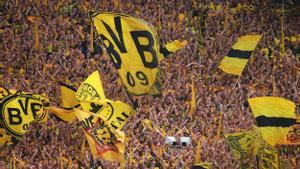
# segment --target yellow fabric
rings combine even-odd
[[[186,45],[187,45],[187,40],[181,41],[175,40],[175,41],[167,43],[165,46],[165,47],[169,52],[174,53],[182,48]],[[161,54],[159,54],[159,62],[164,59],[164,56]]]
[[[34,36],[35,42],[34,44],[34,48],[37,52],[40,48],[39,33],[38,27],[38,23],[37,22],[34,28],[34,32],[35,38]]]
[[[184,13],[180,13],[178,16],[180,22],[183,22],[185,17],[185,14]]]
[[[201,167],[205,169],[212,169],[212,163],[197,163],[192,166],[198,167]]]
[[[156,86],[156,82],[159,70],[158,67],[159,61],[163,59],[160,53],[160,46],[158,36],[155,27],[145,21],[124,14],[114,13],[98,13],[94,15],[94,24],[98,33],[102,39],[109,55],[112,59],[125,88],[128,92],[134,95],[144,95],[146,94],[157,95],[161,94],[160,88]]]
[[[242,75],[241,74],[245,67],[248,61],[248,59],[236,58],[225,56],[218,67],[228,74],[238,75]],[[243,36],[239,37],[237,41],[232,47],[233,50],[250,51],[254,51],[261,37],[261,35],[245,35],[247,36]]]
[[[120,101],[111,101],[107,99],[106,100],[103,104],[103,100],[98,102],[99,101],[94,101],[87,103],[82,104],[82,110],[85,111],[89,111],[97,115],[102,119],[108,122],[114,129],[121,130],[125,124],[126,124],[129,119],[135,112],[130,106]]]
[[[292,102],[288,100],[278,97],[257,97],[259,98],[254,98],[248,99],[249,104],[255,118],[259,116],[273,117],[282,118],[287,118],[296,119],[295,107],[296,107],[295,103]],[[290,140],[287,140],[287,136],[291,130],[293,128],[291,127],[278,127],[269,126],[265,127],[258,127],[258,130],[261,132],[263,139],[271,145],[274,146],[277,144],[290,144]]]
[[[278,160],[278,153],[276,149],[270,146],[266,146],[261,153],[260,153],[258,157],[259,161],[258,163],[259,165],[259,169],[279,169]]]
[[[88,101],[102,99],[106,98],[105,96],[99,71],[95,71],[83,82],[79,88],[76,93],[76,96],[79,101]]]
[[[230,146],[231,149],[233,153],[233,157],[238,160],[244,160],[250,158],[252,161],[258,153],[258,152],[260,148],[261,141],[259,139],[260,136],[259,135],[256,131],[249,131],[247,132],[241,132],[226,134],[225,137]],[[251,163],[251,161],[248,162]]]
[[[144,119],[142,122],[142,124],[145,125],[143,126],[148,128],[152,131],[154,131],[154,129],[153,129],[151,121],[148,119]]]
[[[46,107],[45,110],[46,110],[50,113],[54,114],[55,115],[61,119],[68,122],[72,122],[75,118],[75,113],[73,109],[68,110],[63,108],[59,108],[51,106],[50,107]]]
[[[125,134],[122,132],[111,127],[110,124],[104,121],[98,116],[92,113],[83,111],[79,109],[75,109],[75,113],[81,125],[84,130],[85,134],[87,140],[91,151],[94,157],[94,158],[105,159],[103,160],[113,161],[124,162],[125,158],[124,159],[125,146],[124,141],[125,143]]]
[[[77,99],[76,98],[76,90],[70,86],[67,85],[63,83],[60,83],[60,88],[62,104],[64,108],[74,108],[74,107],[79,105],[79,103]]]
[[[199,139],[197,144],[196,153],[195,162],[197,163],[201,162],[201,140]]]
[[[122,63],[118,72],[123,84],[128,92],[135,95],[139,95],[148,94],[149,90],[153,86],[158,70],[157,66],[158,64],[157,56],[159,52],[159,44],[157,32],[153,26],[142,20],[134,18],[130,16],[124,14],[108,13],[102,13],[94,16],[94,24],[98,33],[103,35],[109,40],[103,40],[106,47],[109,47],[109,42],[113,44],[115,50],[120,56]],[[148,68],[144,66],[142,59],[134,42],[131,33],[129,33],[133,31],[147,31],[153,38],[154,42],[153,46],[153,50],[156,52],[156,56],[152,56],[151,52],[144,52],[146,62],[152,63],[152,68]],[[127,52],[122,53],[111,36],[102,22],[105,22],[114,32],[118,36],[115,25],[114,17],[120,17],[122,26],[122,34]],[[148,45],[150,41],[146,38],[138,38],[138,39],[142,45]],[[116,58],[113,59],[116,61]],[[120,37],[117,38],[120,39]]]
[[[192,90],[191,96],[192,94],[191,100],[191,104],[190,102],[191,106],[190,104],[191,108],[190,112],[191,110],[190,114],[192,118],[196,110],[196,93],[195,82],[195,78],[193,75],[192,79],[191,92]]]
[[[46,114],[44,111],[44,106],[42,101],[44,97],[40,95],[35,95],[25,92],[18,92],[10,90],[6,90],[4,94],[3,93],[0,100],[0,104],[2,115],[0,118],[8,133],[14,137],[20,138],[28,131],[29,127],[32,122],[44,122],[47,118]]]

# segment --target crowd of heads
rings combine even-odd
[[[8,0],[0,2],[0,86],[40,94],[44,93],[51,99],[51,104],[60,106],[59,80],[78,88],[87,76],[95,70],[99,70],[104,88],[107,97],[113,100],[120,100],[132,105],[106,51],[101,44],[96,32],[94,32],[94,50],[90,48],[91,11],[107,11],[124,13],[144,20],[154,25],[163,44],[176,40],[188,40],[188,45],[160,63],[163,97],[141,96],[137,97],[132,96],[137,102],[136,115],[132,117],[123,129],[127,136],[125,157],[129,158],[129,147],[132,147],[132,165],[126,164],[126,168],[154,168],[155,166],[169,168],[183,168],[191,166],[195,161],[197,141],[201,142],[200,161],[211,162],[214,169],[239,168],[240,161],[234,159],[229,146],[224,138],[224,134],[241,131],[246,131],[253,128],[254,121],[246,99],[261,96],[276,96],[285,98],[294,102],[299,106],[300,102],[300,64],[287,42],[284,54],[280,50],[280,46],[275,43],[274,38],[281,39],[281,29],[280,14],[274,10],[281,6],[270,5],[270,1],[241,1],[231,0],[222,2],[214,0],[209,3],[204,1],[164,0],[124,0],[94,1],[51,0],[37,1]],[[50,116],[46,124],[34,124],[20,143],[12,149],[7,149],[3,152],[0,163],[2,167],[10,165],[13,149],[17,162],[17,168],[60,168],[62,162],[65,167],[76,168],[81,163],[87,166],[91,165],[106,168],[117,168],[119,164],[114,162],[92,159],[88,146],[82,152],[83,133],[79,124],[75,121],[71,123],[66,123],[59,120],[54,116]],[[240,77],[229,75],[218,69],[219,63],[239,36],[253,33],[262,34],[262,38],[243,72]],[[165,137],[160,132],[152,131],[141,122],[145,119],[150,119],[153,125],[165,131],[167,135],[177,137],[189,136],[192,140],[192,145],[184,148],[173,148],[165,144]],[[300,26],[299,17],[285,17],[285,36],[291,36],[299,33]],[[189,113],[190,107],[192,77],[195,77],[197,108],[192,118]],[[221,111],[223,114],[221,138],[216,138]],[[39,47],[36,46],[36,28],[39,35]],[[238,8],[238,4],[242,4],[244,8]],[[267,54],[265,48],[271,49]],[[298,154],[298,167],[300,162]],[[215,6],[213,10],[211,3]]]

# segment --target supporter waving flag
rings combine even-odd
[[[128,92],[134,95],[144,95],[148,94],[153,95],[161,95],[158,64],[161,60],[184,46],[187,42],[185,41],[181,42],[175,41],[162,48],[159,42],[158,36],[154,26],[140,19],[135,18],[128,15],[117,13],[96,13],[93,17],[94,24],[107,50],[107,51],[113,62],[114,66],[117,70],[125,88]]]
[[[268,143],[273,146],[281,144],[291,144],[291,141],[288,136],[293,129],[293,127],[296,123],[296,118],[297,120],[295,109],[295,103],[292,102],[283,98],[277,97],[260,97],[248,99],[248,101],[256,121],[256,125],[258,129],[262,135],[263,139]]]
[[[260,41],[261,35],[245,35],[247,36],[243,36],[239,37],[237,41],[232,47],[227,54],[223,59],[220,64],[219,67],[221,69],[226,73],[240,76],[253,52],[255,49],[259,41]]]

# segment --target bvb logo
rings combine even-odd
[[[81,100],[91,100],[95,98],[100,97],[98,93],[94,87],[87,83],[84,83],[79,89],[77,92],[78,99]]]
[[[1,104],[0,105],[0,117],[4,127],[7,131],[10,134],[15,137],[21,137],[26,133],[29,128],[29,125],[34,121],[42,114],[43,110],[43,105],[41,101],[32,95],[26,94],[22,94],[18,95],[14,95],[7,97],[3,99]]]

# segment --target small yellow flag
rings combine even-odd
[[[258,43],[261,37],[261,35],[245,35],[247,36],[242,36],[238,38],[237,42],[234,44],[225,57],[224,57],[219,66],[220,69],[229,74],[237,75],[241,75],[247,63]]]

